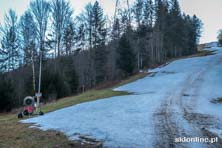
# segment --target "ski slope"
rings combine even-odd
[[[215,50],[215,54],[208,56],[183,59],[175,61],[163,67],[151,70],[152,75],[120,87],[113,89],[117,91],[124,91],[133,92],[133,95],[119,96],[80,104],[62,109],[46,114],[43,116],[22,120],[21,123],[34,123],[34,127],[37,127],[43,130],[47,130],[51,129],[63,132],[71,139],[78,139],[80,135],[95,138],[104,142],[104,146],[109,147],[132,147],[136,148],[143,147],[152,147],[156,146],[163,147],[169,147],[173,145],[177,147],[185,146],[186,147],[205,147],[210,146],[205,143],[174,143],[175,138],[184,136],[191,137],[206,137],[208,133],[213,133],[217,136],[222,136],[222,104],[214,104],[209,101],[215,98],[222,97],[222,48],[214,48],[209,50]],[[218,143],[212,146],[222,146]]]

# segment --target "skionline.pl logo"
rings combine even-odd
[[[177,137],[179,138],[175,138],[175,142],[178,143],[189,143],[193,142],[200,143],[217,143],[218,141],[218,137],[209,138],[207,137],[203,138],[199,137]]]

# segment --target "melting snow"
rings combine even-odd
[[[210,100],[217,97],[222,97],[222,49],[218,48],[214,48],[217,54],[209,56],[184,59],[175,61],[163,67],[150,70],[155,73],[155,74],[136,81],[132,83],[125,85],[115,89],[114,90],[133,92],[135,95],[120,96],[79,104],[52,112],[39,117],[32,118],[21,121],[23,123],[32,123],[42,130],[47,130],[51,129],[63,132],[71,139],[77,139],[79,134],[93,137],[104,141],[104,146],[119,147],[147,147],[152,146],[155,138],[154,123],[152,116],[161,104],[167,94],[173,91],[180,91],[183,86],[183,82],[189,74],[196,73],[205,69],[207,64],[214,62],[219,64],[217,65],[213,65],[203,78],[200,80],[202,84],[199,89],[200,93],[196,94],[197,106],[195,111],[210,114],[220,117],[222,114],[222,107],[220,104],[216,105],[211,103]],[[192,95],[193,92],[187,91],[188,95]]]

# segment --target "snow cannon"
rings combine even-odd
[[[22,111],[18,114],[18,118],[23,118],[25,116],[29,116],[29,117],[33,115],[34,115],[34,113],[37,109],[36,104],[37,104],[34,97],[30,96],[28,96],[24,98],[23,105],[24,103],[23,111]],[[43,115],[44,114],[41,110],[39,113],[39,115]]]
[[[34,107],[35,103],[34,98],[30,96],[26,97],[24,99],[24,105],[23,114],[27,116],[30,115],[32,115],[35,109],[35,105]]]
[[[35,102],[33,97],[29,96],[25,98],[24,99],[24,105],[27,106],[33,106]]]

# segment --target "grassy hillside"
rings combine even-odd
[[[85,102],[92,101],[100,99],[107,98],[115,96],[127,95],[129,93],[122,91],[113,91],[112,88],[126,84],[134,81],[141,78],[145,77],[148,74],[146,73],[141,73],[134,75],[127,79],[122,81],[115,85],[109,88],[102,89],[98,90],[94,89],[87,91],[86,92],[76,96],[68,97],[61,99],[55,102],[50,103],[43,106],[42,110],[44,111],[42,112],[49,112],[66,107],[74,105]]]

